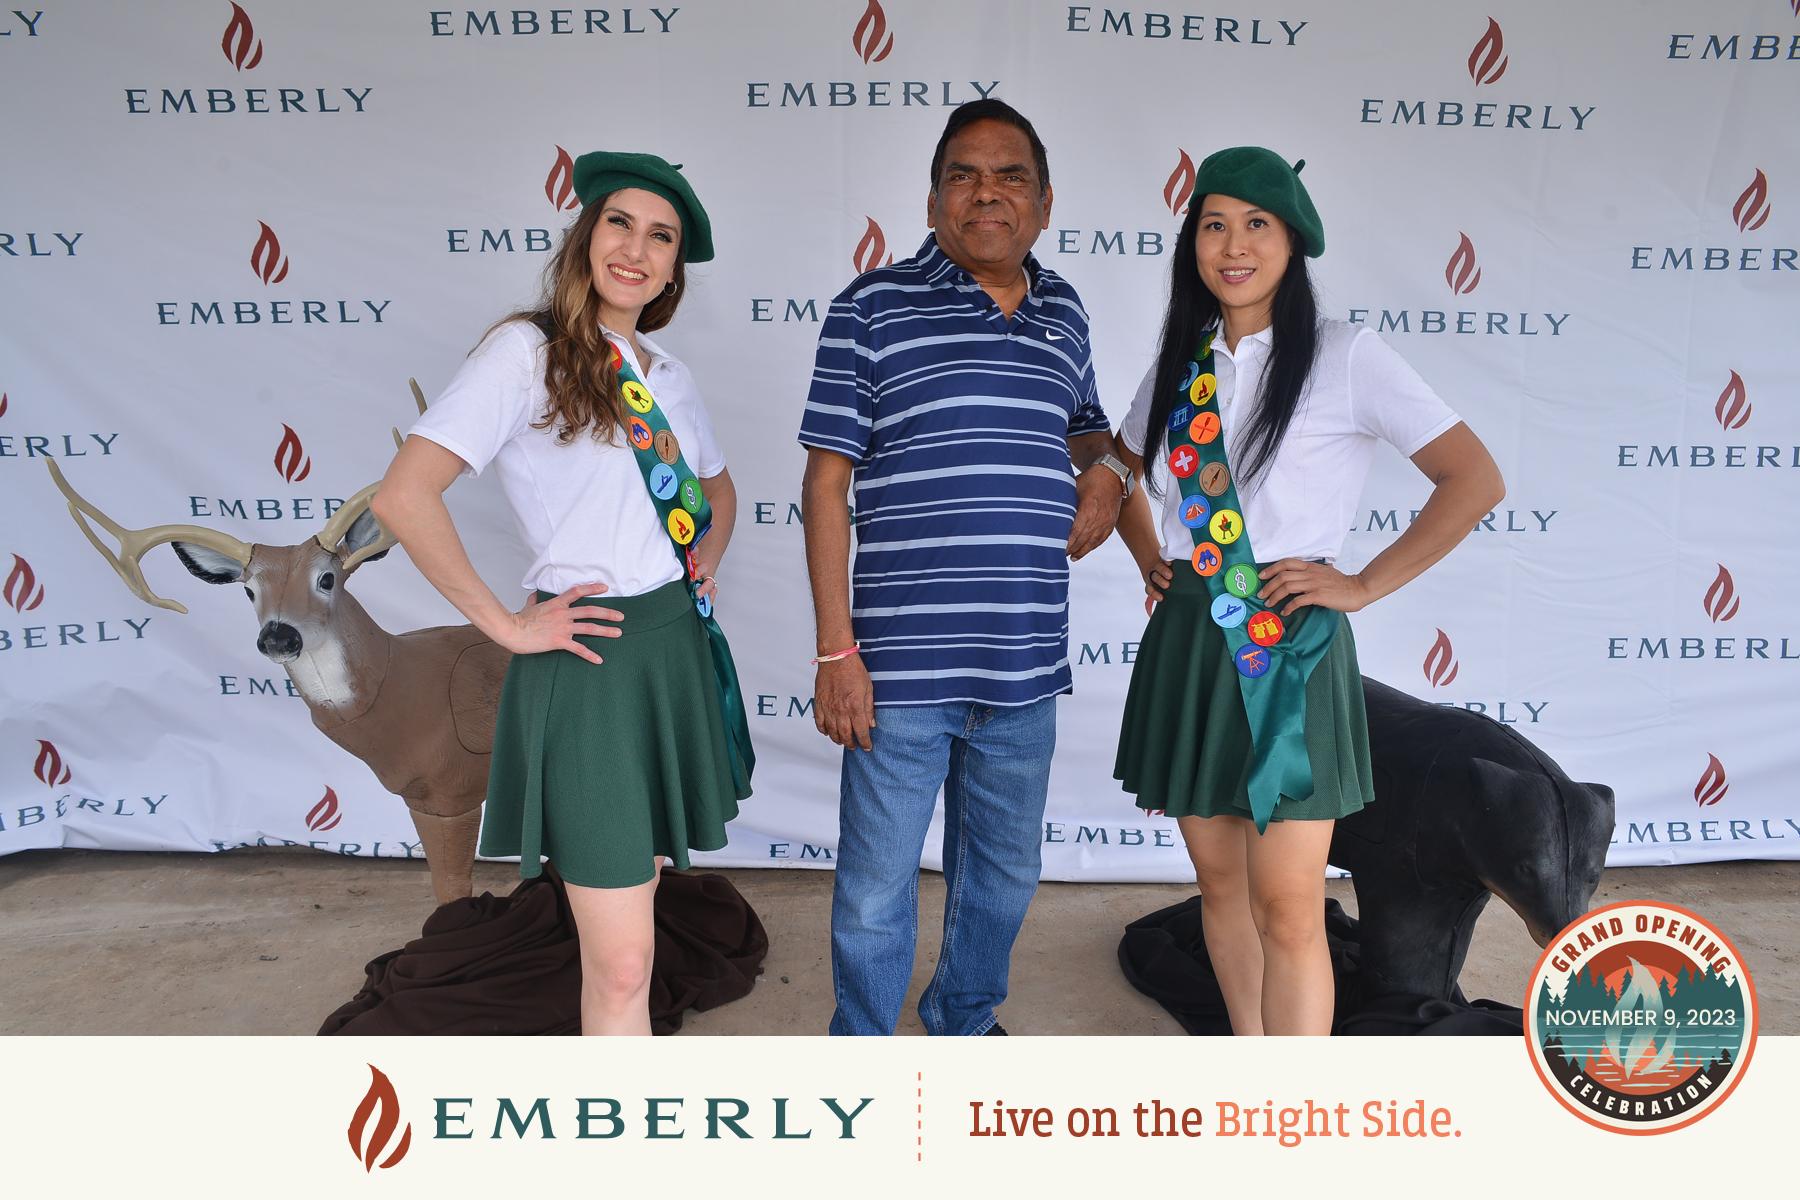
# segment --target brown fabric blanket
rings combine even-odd
[[[425,921],[420,937],[367,963],[365,984],[355,997],[325,1019],[320,1035],[578,1034],[580,973],[576,932],[561,879],[548,867],[542,876],[524,881],[507,897],[488,894],[439,906]],[[768,937],[755,911],[724,876],[664,870],[655,901],[656,946],[649,1001],[654,1033],[677,1032],[686,1010],[705,1011],[749,994],[768,949]]]

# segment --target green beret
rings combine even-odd
[[[1302,159],[1290,167],[1282,157],[1263,147],[1236,147],[1212,153],[1199,165],[1193,194],[1196,202],[1207,193],[1232,197],[1279,216],[1294,232],[1308,258],[1322,255],[1325,244],[1321,220],[1299,175],[1306,162]]]
[[[573,181],[575,192],[584,205],[619,189],[636,188],[664,197],[676,210],[681,220],[681,246],[686,262],[710,262],[714,253],[709,219],[679,167],[653,154],[596,151],[581,155],[574,163]]]

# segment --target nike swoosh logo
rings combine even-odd
[[[1054,331],[1046,331],[1046,336],[1047,340],[1066,340],[1065,336]]]

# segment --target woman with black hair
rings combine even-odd
[[[1295,167],[1265,148],[1239,146],[1204,160],[1173,254],[1170,297],[1160,350],[1116,439],[1119,454],[1155,497],[1155,513],[1139,491],[1122,512],[1119,528],[1143,575],[1151,618],[1134,665],[1114,773],[1142,808],[1177,816],[1202,891],[1205,940],[1236,1034],[1326,1034],[1332,1027],[1334,985],[1323,922],[1324,874],[1334,821],[1373,800],[1361,681],[1352,634],[1344,617],[1405,585],[1455,547],[1504,494],[1500,473],[1482,443],[1390,347],[1366,327],[1319,318],[1305,259],[1323,252],[1323,227]],[[1333,567],[1353,518],[1377,439],[1395,446],[1435,487],[1412,526],[1356,575]]]

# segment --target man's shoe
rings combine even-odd
[[[996,1023],[988,1029],[983,1036],[1009,1036],[1007,1030],[998,1023]]]

